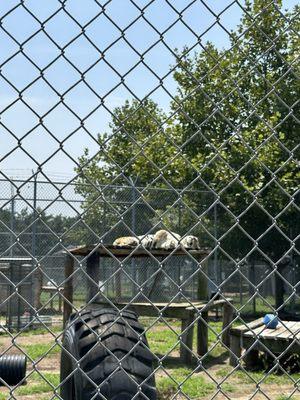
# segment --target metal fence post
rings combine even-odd
[[[39,310],[41,307],[42,279],[43,280],[42,268],[39,263],[38,264],[36,260],[37,254],[37,236],[38,238],[37,231],[37,179],[39,171],[37,170],[36,172],[32,171],[33,177],[33,204],[32,219],[33,217],[32,230],[31,253],[33,258],[32,269],[35,265],[35,271],[32,277],[32,282],[33,286],[31,304],[34,306],[35,310]],[[30,310],[31,317],[33,313],[32,307]]]
[[[11,201],[10,220],[10,257],[13,257],[14,253],[13,249],[15,241],[14,239],[15,227],[15,200],[14,187],[12,182],[10,183],[11,193]]]

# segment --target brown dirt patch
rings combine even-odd
[[[0,338],[0,354],[6,350],[9,349],[8,353],[11,354],[19,353],[20,351],[17,346],[23,347],[24,346],[39,344],[55,344],[55,337],[50,333],[46,333],[44,334],[28,336],[23,336],[21,335],[16,337],[15,339],[10,337],[4,336]],[[58,337],[61,342],[61,336],[57,335],[56,337],[60,336]]]
[[[60,370],[60,354],[57,354],[57,355],[45,358],[44,358],[36,365],[36,369],[40,370],[38,371],[53,372],[59,372]],[[29,364],[28,367],[30,367]]]

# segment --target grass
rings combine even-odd
[[[35,360],[39,359],[44,356],[48,356],[53,355],[60,353],[61,349],[61,347],[56,344],[53,348],[53,342],[49,342],[51,343],[46,343],[27,345],[23,345],[22,348],[23,350],[27,355],[30,359]]]
[[[151,351],[158,354],[163,355],[169,354],[171,352],[175,351],[179,351],[179,345],[180,325],[178,324],[174,325],[172,322],[173,331],[166,325],[159,325],[159,330],[156,324],[154,328],[147,331],[147,337]],[[222,322],[210,322],[208,332],[208,346],[210,347],[218,341],[217,334],[221,333],[222,327]],[[221,354],[225,352],[224,348],[218,343],[210,352],[207,357],[208,359],[220,356]],[[194,350],[196,349],[197,327],[195,323],[193,346]]]
[[[21,336],[32,336],[45,334],[49,333],[49,330],[53,333],[60,333],[62,330],[62,326],[56,325],[58,326],[49,326],[49,329],[46,328],[40,328],[23,331],[21,334]]]
[[[147,333],[148,342],[152,352],[163,356],[169,353],[173,357],[163,361],[163,366],[167,373],[161,368],[155,377],[160,400],[171,398],[177,395],[195,400],[211,397],[220,389],[224,394],[219,394],[230,399],[230,393],[234,392],[243,395],[243,391],[246,387],[249,393],[255,389],[256,383],[262,382],[260,386],[264,390],[278,385],[279,391],[271,399],[278,400],[299,400],[298,396],[287,397],[285,388],[294,387],[293,382],[285,375],[272,374],[268,375],[263,371],[253,372],[245,372],[241,370],[235,370],[226,363],[208,371],[216,378],[216,382],[201,371],[194,371],[193,367],[188,368],[180,364],[178,357],[179,346],[180,322],[175,320],[167,320],[172,327],[173,331],[164,322],[156,323]],[[36,372],[32,373],[28,379],[27,385],[22,386],[14,390],[15,397],[32,395],[39,400],[49,399],[53,394],[55,389],[59,384],[59,374],[56,369],[51,372],[41,372],[45,379]],[[46,354],[57,359],[61,350],[59,346],[55,344],[54,338],[49,335],[49,342],[43,340],[43,343],[36,343],[39,338],[35,338],[35,334],[42,334],[48,332],[42,328],[32,332],[32,340],[28,340],[22,347],[31,359],[35,361],[40,359]],[[209,348],[217,343],[218,336],[222,328],[221,322],[209,322],[208,340]],[[218,343],[215,348],[205,358],[203,365],[206,366],[207,360],[216,364],[221,362],[218,357],[225,355],[227,357],[226,350]],[[141,322],[146,327],[150,327],[154,320],[150,318],[143,318]],[[1,388],[0,400],[5,400],[9,398],[8,391],[4,393]],[[194,352],[196,349],[197,330],[195,326],[194,339]],[[300,374],[290,375],[296,381],[300,379]],[[225,380],[219,387],[216,383]],[[62,331],[58,327],[57,332]],[[25,336],[29,336],[27,331]],[[30,362],[28,364],[29,370]]]
[[[157,388],[159,393],[159,398],[165,398],[169,396],[173,395],[179,391],[190,398],[194,399],[203,397],[211,393],[215,390],[215,385],[212,383],[206,382],[202,376],[189,376],[192,371],[182,368],[172,371],[171,377],[162,377],[158,380],[157,384]]]
[[[159,398],[164,399],[177,393],[181,393],[185,396],[187,396],[191,399],[200,399],[212,393],[216,392],[216,387],[215,383],[206,381],[206,379],[202,376],[193,372],[193,370],[185,368],[180,368],[173,370],[169,375],[171,376],[160,377],[157,381],[157,387],[159,395]],[[224,383],[221,388],[224,392],[230,393],[234,391],[234,386],[227,383]]]
[[[171,351],[175,351],[179,349],[179,342],[177,345],[178,340],[178,336],[180,332],[179,328],[175,329],[176,333],[175,333],[166,327],[166,329],[160,330],[149,330],[147,333],[147,337],[151,351],[158,354],[165,355]]]
[[[41,375],[36,372],[30,375],[28,379],[27,384],[19,387],[13,390],[13,394],[16,399],[19,396],[39,395],[45,393],[53,392],[59,385],[60,378],[59,377],[59,373],[55,373],[43,372]],[[6,400],[8,397],[8,393],[0,393],[0,400]],[[39,400],[43,400],[44,397],[38,396]],[[50,397],[48,395],[45,399]]]
[[[280,395],[280,396],[275,399],[278,400],[295,400],[300,398],[298,396],[297,398],[293,396],[292,397],[287,395]]]
[[[235,380],[237,384],[251,384],[255,385],[260,383],[260,386],[267,385],[275,384],[279,386],[286,385],[290,383],[292,387],[295,383],[291,380],[298,381],[300,378],[300,374],[293,374],[289,375],[290,379],[284,374],[278,374],[272,373],[268,375],[265,371],[256,371],[256,372],[237,370],[233,371],[233,368],[228,366],[221,368],[216,372],[216,376],[220,378],[226,378],[230,373],[231,379]]]

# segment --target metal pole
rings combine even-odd
[[[13,250],[15,225],[15,204],[14,191],[14,187],[12,183],[11,184],[11,203],[10,222],[10,231],[11,229],[10,236],[10,257],[13,257]]]
[[[38,171],[34,174],[34,171],[32,171],[33,177],[34,175],[33,181],[33,216],[32,235],[31,252],[34,259],[36,258],[36,240],[37,242],[36,232],[37,228],[36,223],[37,211],[36,213],[37,205],[37,181]],[[39,266],[37,270],[34,274],[34,279],[31,274],[31,277],[33,288],[31,292],[31,296],[30,303],[33,307],[38,308],[40,301],[40,292],[39,288],[40,284],[39,281],[40,271]],[[32,306],[30,309],[30,317],[32,318],[34,312]],[[33,262],[32,267],[33,269]]]
[[[132,204],[131,223],[131,228],[135,235],[136,233],[137,235],[136,228],[136,210],[135,206],[136,196],[135,184],[136,184],[130,176],[130,182],[132,185],[132,189],[131,198]],[[133,257],[131,261],[132,274],[134,281],[137,282],[137,272],[135,260]],[[132,284],[133,295],[135,295],[136,286],[134,282]]]
[[[37,181],[38,171],[34,174],[34,171],[31,172],[35,175],[34,176],[33,184],[34,182],[33,191],[33,216],[32,235],[32,256],[35,257],[36,255],[36,218],[37,214],[36,210],[37,206]]]
[[[182,219],[182,205],[180,201],[178,211],[178,232],[181,236],[184,232],[181,231]],[[179,263],[177,267],[177,283],[180,288],[181,286],[181,263]]]
[[[181,234],[182,234],[181,230],[182,220],[182,205],[180,202],[179,207],[178,223],[178,233]]]
[[[250,282],[249,285],[249,295],[252,296],[254,295],[252,302],[253,310],[252,310],[255,315],[256,311],[256,298],[254,286],[256,286],[255,269],[255,259],[253,255],[249,268],[249,276],[248,278]]]
[[[214,272],[215,276],[217,279],[217,285],[219,286],[221,283],[222,278],[221,277],[221,268],[222,267],[218,266],[218,259],[217,238],[218,234],[217,223],[217,202],[214,207],[214,229],[215,245],[216,247],[214,253]]]
[[[135,203],[136,199],[136,192],[135,187],[136,183],[134,182],[132,178],[130,178],[130,181],[132,185],[132,215],[131,228],[134,233],[136,233],[136,207],[134,203]]]

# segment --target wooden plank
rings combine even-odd
[[[295,323],[294,321],[284,321],[284,325],[280,324],[280,328],[274,329],[267,328],[263,325],[253,330],[253,332],[249,331],[244,333],[243,336],[248,337],[255,337],[255,335],[261,337],[259,338],[268,339],[278,340],[281,339],[286,339],[293,338],[293,336],[290,332],[290,330],[292,330]]]
[[[251,329],[253,330],[254,329],[264,324],[262,318],[259,318],[259,319],[239,325],[235,327],[232,327],[230,331],[231,334],[243,334]]]
[[[158,317],[161,313],[163,317],[172,318],[179,318],[177,319],[187,318],[188,313],[185,308],[180,307],[174,308],[170,308],[166,307],[165,309],[159,308],[154,307],[146,303],[145,304],[127,303],[114,303],[114,305],[120,309],[124,309],[124,308],[133,310],[135,312],[140,316],[149,316]],[[103,305],[107,305],[107,302],[97,300],[97,304]]]
[[[267,331],[269,331],[269,329],[263,324],[258,327],[254,328],[251,329],[253,330],[248,330],[247,332],[243,333],[243,336],[248,337],[254,337],[258,336],[267,337],[263,334]]]
[[[289,336],[293,330],[293,328],[296,323],[295,321],[284,321],[279,323],[277,328],[272,331],[274,332],[269,332],[268,335],[271,339],[271,337],[279,338],[284,338]]]
[[[209,307],[207,307],[207,303],[201,303],[197,302],[193,303],[193,307],[190,306],[190,303],[172,303],[160,302],[146,303],[138,302],[134,303],[122,302],[114,302],[115,306],[121,309],[127,307],[129,307],[136,312],[139,316],[153,316],[157,317],[162,310],[163,316],[171,318],[186,318],[188,312],[192,315],[196,312],[203,309],[207,312],[211,308],[222,305],[227,302],[224,300],[219,300],[214,302],[210,302]],[[95,301],[99,304],[104,305],[108,302],[103,301],[99,298]],[[189,307],[186,306],[189,305]]]
[[[187,305],[190,305],[190,303],[170,303],[170,304],[166,302],[154,302],[150,303],[142,302],[136,302],[132,303],[124,302],[116,302],[116,304],[124,306],[128,305],[128,304],[136,306],[140,306],[152,308],[154,307],[159,308],[164,308],[166,307],[170,309],[175,308],[179,308],[187,309]]]
[[[300,326],[298,322],[293,322],[293,323],[288,325],[285,329],[285,330],[282,334],[278,335],[277,336],[281,338],[289,338],[293,339],[297,334],[297,330],[298,330]]]
[[[215,307],[216,307],[224,304],[228,302],[225,300],[218,300],[216,301],[207,303],[203,302],[195,302],[187,303],[189,302],[179,303],[157,302],[148,303],[144,302],[136,302],[132,303],[124,302],[116,302],[115,305],[124,307],[127,305],[131,305],[136,307],[153,308],[159,308],[157,309],[167,308],[171,310],[182,309],[183,309],[189,312],[196,311],[204,308],[208,310]],[[100,303],[103,304],[103,302]],[[193,304],[192,306],[190,305]]]
[[[268,337],[272,337],[276,338],[277,336],[281,335],[286,331],[286,327],[282,325],[278,325],[276,329],[267,329],[267,328],[265,329],[269,331],[267,332],[266,332],[268,336]]]
[[[186,309],[190,311],[190,310],[204,308],[208,310],[219,306],[223,306],[224,304],[228,304],[233,299],[220,299],[222,300],[211,301],[205,302],[193,303],[193,306],[186,307]]]
[[[184,249],[180,246],[176,249],[171,250],[151,249],[146,249],[141,246],[122,248],[113,246],[112,244],[87,244],[89,245],[77,246],[68,250],[68,252],[74,255],[83,256],[88,256],[91,252],[95,252],[99,253],[103,257],[126,257],[130,256],[135,257],[147,257],[151,254],[154,256],[167,256],[171,254],[174,255],[187,255],[189,254],[200,260],[204,259],[210,252],[210,249],[205,248],[197,250]]]

